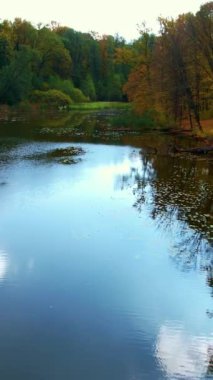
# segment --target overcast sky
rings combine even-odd
[[[194,13],[199,10],[201,4],[207,2],[200,0],[158,0],[110,0],[106,1],[96,0],[26,0],[2,0],[1,13],[0,12],[1,19],[7,19],[12,20],[16,17],[20,17],[28,20],[36,24],[40,22],[46,24],[53,20],[58,22],[62,25],[65,25],[84,32],[93,31],[99,32],[99,34],[113,34],[117,33],[128,40],[130,40],[138,37],[137,28],[137,24],[141,24],[145,20],[148,27],[152,28],[154,32],[158,32],[158,24],[156,20],[159,15],[165,17],[169,16],[175,17],[181,13],[185,13],[190,11]]]

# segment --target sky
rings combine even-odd
[[[36,25],[40,22],[44,24],[48,24],[52,21],[56,21],[61,25],[71,27],[76,30],[84,32],[94,31],[100,34],[109,34],[114,35],[117,33],[129,41],[138,37],[138,26],[145,20],[147,27],[157,33],[159,29],[157,21],[158,16],[169,17],[175,17],[183,13],[199,11],[200,5],[208,1],[196,0],[130,0],[110,0],[106,1],[96,0],[33,0],[35,1],[26,0],[2,0],[1,12],[0,14],[1,20],[6,19],[13,21],[16,16],[29,21]]]

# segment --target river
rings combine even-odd
[[[213,252],[212,248],[213,230],[213,159],[183,155],[172,156],[165,153],[171,138],[162,134],[118,135],[114,132],[101,135],[100,118],[93,115],[92,123],[79,122],[74,136],[66,132],[69,118],[59,125],[59,120],[37,121],[11,120],[3,122],[0,127],[0,356],[0,378],[4,380],[119,380],[208,379],[213,377]],[[56,148],[71,147],[82,147],[85,152],[75,164],[66,165],[56,160],[45,160],[45,154]],[[150,145],[158,147],[157,154]]]

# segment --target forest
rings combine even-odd
[[[127,43],[121,36],[99,35],[95,32],[83,33],[68,27],[62,26],[55,22],[50,25],[33,25],[29,22],[18,18],[13,21],[3,20],[0,24],[0,104],[16,105],[21,104],[41,104],[50,107],[69,107],[73,103],[81,103],[95,101],[116,101],[131,102],[136,113],[141,114],[148,111],[155,117],[160,118],[166,122],[172,121],[180,125],[186,120],[193,126],[202,129],[201,122],[202,118],[213,119],[213,110],[213,2],[207,2],[201,6],[199,11],[195,14],[190,13],[179,15],[177,19],[159,18],[159,34],[155,35],[146,27],[145,23],[140,26],[140,37],[136,40]]]

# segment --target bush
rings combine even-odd
[[[71,93],[72,100],[76,103],[82,103],[89,102],[89,98],[85,96],[81,90],[77,88],[74,88],[73,86]]]
[[[66,94],[65,94],[61,91],[53,89],[46,91],[34,90],[31,96],[31,101],[32,101],[41,105],[44,105],[48,107],[65,107],[69,106],[72,102],[71,98]]]
[[[72,100],[76,103],[88,102],[89,100],[89,98],[85,96],[81,90],[77,88],[75,88],[71,80],[64,80],[58,77],[50,77],[49,81],[48,82],[49,89],[55,89],[61,91],[71,97]]]

